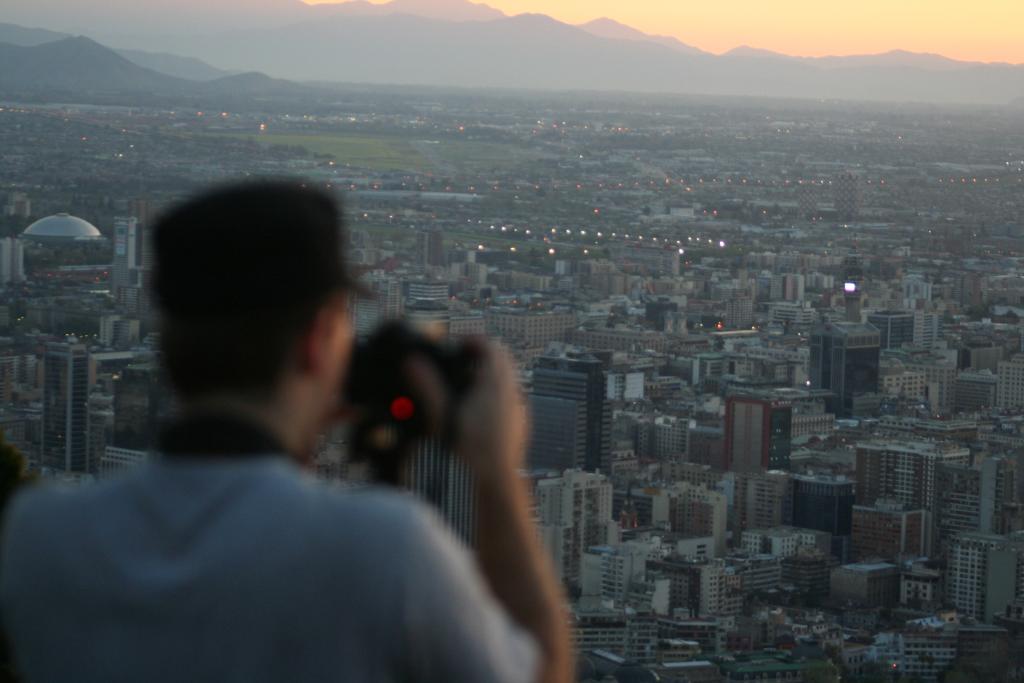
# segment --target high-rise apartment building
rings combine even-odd
[[[776,471],[764,472],[732,472],[725,477],[721,485],[725,491],[732,489],[732,508],[730,521],[734,539],[739,539],[743,531],[748,529],[767,528],[788,524],[791,520],[792,502],[792,482],[788,472]]]
[[[862,396],[877,393],[879,388],[880,343],[878,330],[874,326],[855,323],[838,322],[825,324],[812,332],[810,346],[810,380],[812,389],[828,389],[833,395],[831,410],[839,417],[849,417],[858,413],[857,399]]]
[[[938,498],[938,472],[940,464],[969,464],[970,449],[953,443],[926,441],[874,441],[858,443],[856,451],[857,500],[860,505],[871,505],[880,500],[893,500],[911,509],[924,509],[934,512]]]
[[[611,449],[611,406],[606,397],[606,375],[602,362],[590,354],[568,351],[558,356],[546,356],[538,359],[533,371],[533,387],[529,398],[533,430],[530,451],[530,463],[533,468],[553,469],[580,468],[587,471],[609,471]]]
[[[1020,579],[1024,564],[1024,538],[1019,535],[1007,536],[983,533],[962,533],[952,539],[947,567],[947,600],[953,604],[960,613],[990,624],[994,616],[1004,614],[1007,606],[1021,596],[1024,585]]]
[[[851,544],[852,556],[855,561],[865,561],[873,559],[894,560],[927,556],[931,549],[931,525],[929,513],[922,509],[911,510],[896,502],[880,500],[871,505],[856,505],[852,507],[851,526]]]
[[[1017,494],[1017,469],[1015,460],[999,457],[989,457],[977,466],[943,463],[938,466],[936,479],[937,485],[937,504],[934,514],[937,539],[944,546],[959,533],[966,532],[994,533],[1001,534],[1018,529],[1021,517]]]
[[[792,418],[792,406],[789,402],[751,397],[733,396],[727,399],[725,421],[725,453],[727,469],[735,471],[758,471],[772,469],[788,469],[791,450]]]
[[[89,381],[89,355],[85,346],[76,342],[64,343],[51,343],[46,346],[44,360],[42,433],[41,446],[41,464],[45,471],[53,473],[82,474],[90,472],[89,453],[89,412],[88,403]]]
[[[1000,408],[1017,408],[1024,407],[1024,354],[1017,354],[1012,359],[999,362],[997,368],[997,389],[996,406]]]
[[[543,541],[563,582],[569,585],[577,584],[580,579],[581,565],[584,554],[591,547],[604,545],[617,540],[617,527],[612,518],[613,487],[605,475],[567,469],[561,476],[541,479],[536,483],[535,494],[537,519]]]

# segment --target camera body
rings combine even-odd
[[[377,480],[396,485],[401,483],[404,466],[416,441],[433,436],[448,444],[454,439],[456,427],[455,420],[458,404],[475,383],[477,353],[471,346],[449,341],[436,341],[403,322],[396,321],[385,324],[366,340],[358,343],[354,349],[343,397],[354,413],[351,448],[354,459],[369,463]],[[410,383],[405,371],[406,363],[415,356],[432,364],[446,391],[446,409],[439,428],[428,419],[424,399]]]

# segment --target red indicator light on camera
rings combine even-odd
[[[412,418],[415,410],[412,400],[405,396],[401,396],[394,399],[390,405],[390,413],[393,418],[398,421],[406,421]]]

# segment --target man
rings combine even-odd
[[[319,434],[337,418],[340,392],[353,341],[345,303],[353,286],[342,265],[338,210],[327,195],[290,184],[260,183],[221,189],[169,212],[156,227],[155,297],[162,313],[162,358],[183,410],[161,437],[161,456],[119,480],[62,492],[40,488],[16,499],[6,521],[0,571],[0,604],[16,662],[26,681],[564,681],[572,675],[566,621],[557,584],[539,548],[528,518],[528,494],[517,472],[524,452],[524,425],[511,363],[496,347],[484,346],[479,382],[460,409],[456,450],[475,473],[479,495],[479,545],[475,561],[426,507],[390,489],[345,493],[318,484],[302,472]],[[427,366],[413,364],[407,369],[423,396],[442,396]]]

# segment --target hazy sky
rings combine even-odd
[[[722,52],[742,44],[798,55],[858,54],[880,52],[896,48],[919,52],[934,52],[958,59],[1024,63],[1024,0],[800,0],[489,0],[485,3],[511,14],[526,12],[544,13],[570,23],[581,23],[604,15],[648,32],[674,36],[687,43],[712,52]]]

